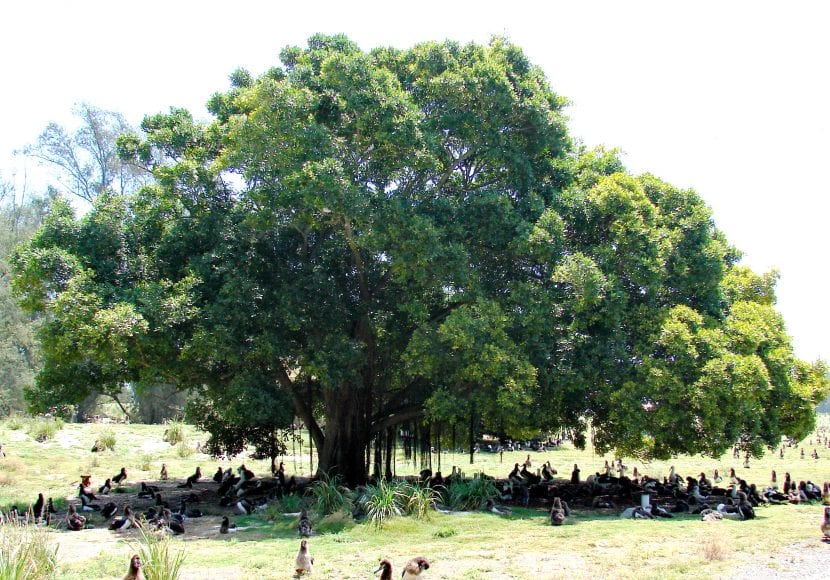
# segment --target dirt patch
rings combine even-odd
[[[102,527],[74,532],[64,530],[55,532],[55,542],[58,547],[58,557],[59,561],[66,560],[80,561],[94,558],[103,552],[117,549],[124,540],[135,540],[137,532],[127,532],[117,535],[102,525]]]
[[[792,545],[782,552],[771,554],[741,567],[731,577],[735,580],[757,580],[765,578],[811,580],[820,580],[828,577],[828,562],[830,562],[830,544],[824,543],[817,538],[813,543],[807,541]]]
[[[55,436],[55,441],[60,447],[65,449],[75,447],[80,447],[80,440],[72,433],[64,429],[58,432]]]

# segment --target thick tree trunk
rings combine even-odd
[[[366,479],[365,459],[365,450],[370,441],[368,420],[364,415],[365,403],[363,399],[363,391],[354,387],[344,386],[334,391],[327,391],[324,396],[325,408],[325,435],[322,448],[318,450],[318,475],[325,473],[331,476],[336,475],[342,476],[346,484],[350,486],[365,483]]]

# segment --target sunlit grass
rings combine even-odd
[[[309,539],[317,578],[370,578],[381,558],[391,558],[397,578],[405,560],[420,553],[433,561],[428,578],[505,578],[534,579],[564,577],[674,578],[731,576],[736,567],[787,549],[795,543],[817,544],[821,507],[812,505],[759,507],[756,521],[703,523],[692,515],[657,521],[620,520],[615,513],[600,513],[577,506],[573,515],[561,529],[549,526],[547,510],[513,508],[513,517],[505,518],[481,510],[449,515],[429,511],[430,518],[397,517],[386,520],[382,529],[350,519],[351,510],[334,510],[330,516],[319,515],[313,495],[287,497],[281,511],[269,510],[270,520],[259,514],[231,517],[243,530],[219,537],[218,519],[199,537],[191,533],[169,539],[174,550],[186,547],[187,557],[180,578],[290,578],[299,542],[296,517],[281,516],[309,506],[316,535]],[[59,500],[76,497],[79,474],[91,473],[96,486],[125,466],[129,474],[124,490],[135,490],[140,480],[156,481],[161,463],[167,464],[172,484],[183,481],[198,465],[209,475],[218,465],[235,467],[243,462],[260,476],[268,473],[268,463],[245,456],[219,461],[196,451],[189,457],[179,457],[175,446],[163,441],[164,426],[110,425],[118,440],[115,453],[94,454],[89,451],[101,432],[101,426],[67,424],[46,443],[38,443],[22,428],[14,429],[0,422],[0,439],[6,446],[7,457],[0,461],[0,474],[7,476],[0,488],[0,508],[31,505],[38,490]],[[753,462],[748,470],[729,454],[721,458],[677,457],[670,461],[645,463],[624,458],[627,467],[662,478],[673,464],[681,475],[711,474],[716,467],[725,476],[732,466],[749,481],[765,485],[773,468],[781,481],[788,470],[795,481],[810,479],[819,483],[830,478],[830,450],[821,453],[818,461],[809,458],[809,437],[804,461],[796,448],[787,449],[783,460],[775,452]],[[86,536],[112,538],[112,548],[81,557],[60,549],[56,578],[88,580],[123,577],[132,550],[120,537],[100,529],[76,533],[49,530],[46,535],[58,541],[82,541]],[[516,462],[523,462],[528,451],[503,454],[478,453],[472,466],[466,453],[441,453],[441,469],[446,477],[454,464],[470,477],[478,471],[504,478]],[[561,478],[568,478],[574,463],[579,463],[583,477],[601,469],[607,457],[566,444],[549,452],[530,452],[533,470],[550,460]],[[308,475],[312,468],[307,455],[284,457],[287,474]],[[415,461],[398,460],[393,467],[398,475],[415,475],[421,470],[420,457]],[[185,435],[188,442],[204,441],[207,436],[185,424]],[[439,456],[432,455],[432,469],[437,472]]]

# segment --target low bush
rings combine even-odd
[[[405,513],[419,519],[428,517],[435,505],[438,495],[433,489],[427,486],[403,482],[396,487],[400,505]]]
[[[26,421],[24,417],[18,414],[13,414],[8,417],[5,422],[5,426],[10,430],[20,430],[26,425]]]
[[[315,532],[322,534],[337,534],[355,527],[355,523],[351,513],[348,511],[342,510],[326,516],[314,525]]]
[[[193,455],[195,451],[193,448],[188,445],[183,441],[178,444],[176,449],[176,453],[178,457],[184,459],[189,457]]]
[[[295,513],[301,511],[303,504],[302,498],[295,494],[289,494],[283,496],[275,505],[279,508],[281,513]]]
[[[139,470],[150,472],[152,468],[153,456],[147,453],[142,453],[139,458]]]

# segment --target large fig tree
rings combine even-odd
[[[369,443],[396,425],[422,418],[509,430],[567,428],[579,436],[590,423],[599,446],[652,456],[681,451],[716,453],[739,441],[754,448],[784,433],[799,435],[809,426],[810,410],[824,386],[821,372],[795,360],[779,319],[769,304],[753,299],[733,273],[737,255],[714,227],[709,211],[693,192],[678,190],[650,176],[630,177],[612,152],[575,150],[568,139],[562,110],[565,104],[518,48],[499,38],[486,45],[429,42],[407,50],[385,48],[366,53],[343,36],[314,36],[305,48],[288,47],[281,54],[282,65],[256,79],[244,70],[233,72],[231,89],[210,98],[211,123],[199,123],[183,109],[145,118],[142,134],[120,139],[121,155],[152,170],[156,183],[127,198],[102,194],[82,220],[70,219],[59,203],[39,235],[16,255],[16,286],[25,305],[51,313],[42,339],[52,345],[32,400],[80,397],[89,383],[112,389],[123,383],[174,384],[194,391],[212,424],[238,442],[247,424],[267,432],[300,416],[318,448],[319,468],[357,483],[367,477]],[[747,414],[769,405],[759,421]]]

